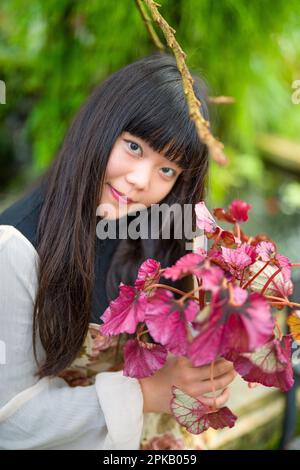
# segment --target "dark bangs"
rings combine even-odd
[[[165,63],[159,65],[160,60],[156,58],[155,68],[151,74],[147,73],[147,80],[141,80],[138,86],[135,86],[134,93],[128,92],[126,99],[126,107],[131,110],[130,119],[123,129],[146,141],[151,148],[159,153],[163,153],[166,158],[176,163],[185,170],[194,171],[201,167],[205,144],[203,144],[198,136],[194,122],[190,118],[185,96],[183,90],[181,78],[174,58],[163,56],[160,61]],[[207,105],[206,87],[203,81],[194,76],[194,91],[201,104],[201,114],[205,119],[209,120]]]

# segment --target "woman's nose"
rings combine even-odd
[[[150,187],[151,175],[152,171],[150,168],[143,166],[145,167],[141,167],[137,168],[133,171],[127,174],[126,178],[129,183],[139,189],[147,191]]]

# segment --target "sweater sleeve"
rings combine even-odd
[[[33,356],[32,339],[32,323],[33,309],[37,286],[38,255],[34,247],[15,227],[8,225],[0,225],[0,408],[0,449],[138,449],[143,427],[143,398],[139,380],[123,376],[123,371],[98,373],[94,385],[82,387],[69,387],[63,379],[58,377],[38,379],[35,375],[37,366]],[[43,358],[44,351],[39,341],[37,347],[39,358]]]

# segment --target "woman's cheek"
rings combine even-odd
[[[161,201],[168,195],[172,188],[168,186],[167,188],[162,188],[158,191],[155,191],[154,195],[153,196],[155,200],[155,203],[159,203]],[[158,188],[162,186],[160,182],[160,186],[159,187],[159,182],[156,187]]]

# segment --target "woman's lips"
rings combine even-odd
[[[121,202],[125,204],[133,203],[134,201],[127,197],[128,196],[123,195],[114,188],[108,183],[108,185],[110,189],[111,193],[116,200]]]

